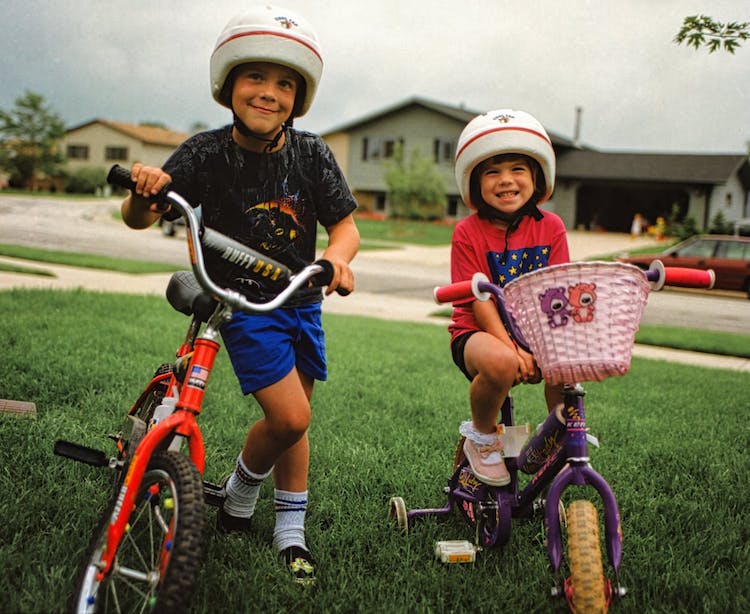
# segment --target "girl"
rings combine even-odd
[[[505,109],[490,112],[475,118],[467,124],[459,139],[455,160],[455,173],[461,197],[474,212],[456,225],[451,245],[451,276],[453,282],[468,280],[477,272],[482,272],[494,283],[501,286],[528,271],[570,261],[565,226],[558,216],[549,212],[542,213],[538,207],[550,197],[554,188],[555,156],[549,136],[537,120],[525,112]],[[471,420],[461,424],[460,431],[465,437],[464,452],[477,478],[490,485],[503,486],[511,480],[504,463],[502,445],[496,433],[496,425],[501,407],[512,386],[521,383],[539,383],[541,374],[532,356],[517,346],[504,327],[493,302],[468,301],[454,303],[453,319],[449,327],[454,362],[470,381]],[[557,408],[562,399],[561,388],[545,385],[545,397],[550,411]]]

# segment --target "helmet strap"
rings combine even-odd
[[[250,130],[244,123],[237,114],[233,112],[233,126],[245,137],[267,143],[264,149],[267,153],[273,151],[278,145],[280,139],[287,127],[287,122],[284,123],[274,137],[270,138],[271,139],[259,135]]]
[[[543,214],[538,208],[537,204],[540,199],[536,193],[520,208],[512,213],[505,213],[497,210],[487,204],[482,200],[479,204],[477,211],[480,218],[490,220],[497,220],[505,222],[509,225],[508,231],[515,230],[526,215],[530,216],[537,221],[543,219]]]

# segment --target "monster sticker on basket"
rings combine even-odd
[[[564,287],[555,287],[549,288],[539,296],[541,310],[547,315],[549,327],[554,328],[567,325],[570,317],[577,323],[587,323],[593,321],[595,310],[596,294],[595,289],[597,284],[581,282],[573,286],[569,286],[567,294]]]
[[[548,323],[551,328],[555,328],[566,325],[568,321],[568,312],[567,308],[569,301],[565,293],[565,287],[553,287],[546,290],[543,294],[539,295],[542,311],[547,315]]]
[[[582,282],[568,288],[568,294],[570,307],[569,311],[574,320],[579,323],[592,321],[594,317],[594,304],[596,300],[595,283],[586,283]]]

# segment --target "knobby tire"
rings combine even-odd
[[[607,611],[607,602],[605,590],[605,581],[599,535],[599,528],[597,510],[589,500],[575,500],[569,505],[567,511],[568,555],[571,575],[569,581],[572,588],[572,604],[577,614],[586,614],[603,613]]]
[[[154,455],[145,473],[129,521],[129,528],[122,538],[110,573],[105,577],[97,577],[99,561],[106,542],[109,523],[116,501],[116,494],[103,516],[82,562],[70,611],[78,613],[107,612],[163,612],[186,611],[189,605],[202,553],[201,537],[205,515],[205,508],[201,476],[189,458],[175,451],[161,451]],[[140,575],[140,579],[131,576]]]

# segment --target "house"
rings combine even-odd
[[[640,213],[653,224],[657,217],[668,217],[676,204],[682,217],[691,215],[700,227],[707,227],[714,216],[720,211],[728,222],[750,216],[750,166],[747,155],[671,154],[643,153],[609,153],[582,146],[573,141],[548,130],[557,158],[556,188],[552,200],[543,206],[560,214],[568,228],[594,228],[628,233],[634,214]],[[465,126],[478,112],[415,97],[337,127],[322,134],[338,161],[362,211],[385,214],[388,208],[386,183],[384,177],[385,163],[393,154],[395,144],[400,143],[407,152],[419,147],[423,155],[431,156],[444,178],[447,191],[446,219],[459,219],[470,212],[460,198],[453,173],[453,158],[459,136]]]
[[[385,215],[387,208],[387,188],[384,178],[387,160],[393,155],[396,143],[401,144],[407,154],[415,149],[420,149],[423,155],[431,155],[445,182],[447,202],[446,217],[464,217],[468,212],[460,199],[453,172],[453,158],[458,138],[464,126],[477,113],[461,108],[457,108],[418,98],[414,98],[327,131],[321,135],[333,152],[359,204],[360,211]]]
[[[137,162],[153,166],[161,166],[169,156],[189,135],[159,127],[144,125],[136,125],[114,121],[95,119],[67,130],[61,141],[62,151],[66,157],[66,171],[71,172],[84,168],[98,168],[107,169],[115,163],[128,167]]]

